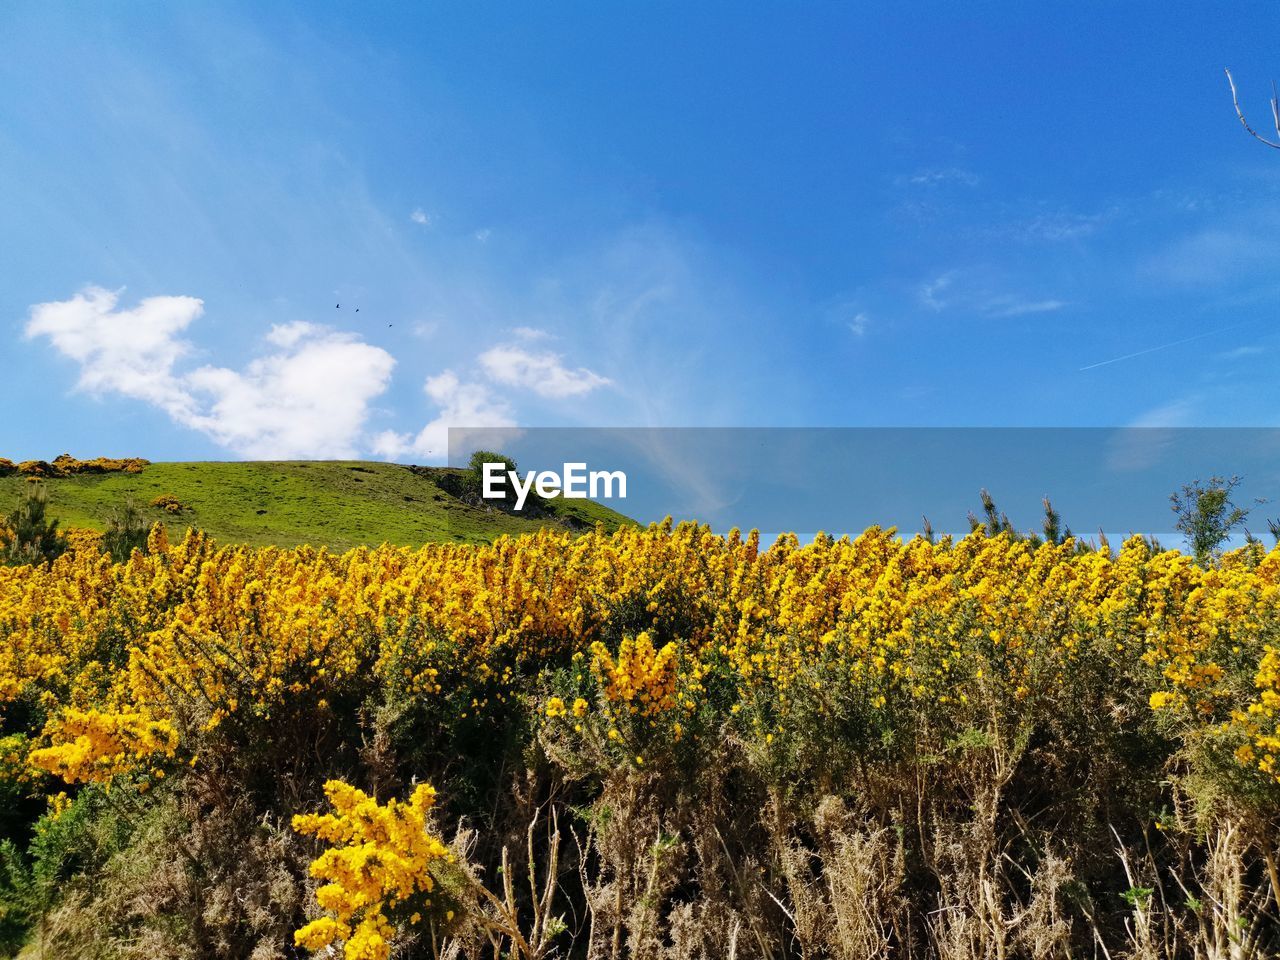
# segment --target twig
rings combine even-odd
[[[1233,103],[1239,120],[1245,130],[1252,136],[1263,144],[1276,149],[1280,149],[1280,142],[1274,142],[1265,138],[1255,131],[1246,120],[1239,102],[1236,86],[1229,69],[1225,71],[1230,86]],[[1271,103],[1272,112],[1278,136],[1280,134],[1280,106],[1274,94]]]

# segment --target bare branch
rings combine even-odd
[[[1253,137],[1265,145],[1280,150],[1280,142],[1274,142],[1263,137],[1252,128],[1247,121],[1240,105],[1236,87],[1229,69],[1225,71],[1230,86],[1233,103],[1239,120],[1245,130]],[[1273,95],[1271,102],[1272,112],[1278,135],[1280,135],[1280,106],[1277,102],[1277,98]]]

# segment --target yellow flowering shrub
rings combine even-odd
[[[310,865],[311,876],[327,882],[316,891],[316,900],[328,913],[296,931],[295,943],[315,952],[342,941],[346,960],[387,960],[395,930],[388,914],[430,906],[424,896],[433,890],[432,864],[450,858],[447,848],[430,830],[428,818],[435,801],[435,790],[425,783],[418,786],[406,803],[392,799],[383,805],[361,791],[339,780],[327,781],[324,790],[334,813],[295,815],[292,827],[301,834],[314,835],[329,846]],[[415,909],[408,918],[416,923],[422,915]]]
[[[1235,708],[1226,727],[1243,735],[1244,741],[1236,750],[1236,758],[1243,764],[1253,765],[1280,782],[1280,650],[1267,644],[1255,677],[1256,697],[1242,707]]]
[[[872,737],[876,726],[913,720],[961,732],[992,706],[1020,716],[1099,677],[1143,685],[1142,699],[1158,714],[1195,724],[1232,724],[1241,737],[1267,736],[1265,644],[1280,642],[1280,555],[1232,554],[1212,570],[1133,537],[1115,554],[980,534],[931,544],[874,527],[855,539],[822,537],[803,547],[790,535],[763,551],[756,536],[720,535],[687,523],[573,537],[549,531],[479,546],[432,544],[416,550],[383,547],[333,555],[322,549],[221,547],[195,531],[171,545],[158,528],[148,553],[116,565],[89,541],[46,568],[0,568],[0,702],[40,702],[53,715],[64,706],[166,720],[195,733],[223,728],[244,739],[251,724],[270,725],[281,710],[330,708],[379,688],[420,703],[474,689],[459,709],[470,717],[509,703],[528,676],[578,660],[577,675],[594,683],[612,714],[688,723],[691,711],[713,710],[754,734],[787,737],[789,716],[840,717]],[[555,693],[566,705],[589,691],[580,684]],[[562,706],[543,700],[548,719],[560,719]]]
[[[648,632],[642,632],[637,636],[624,638],[615,658],[603,643],[596,641],[591,646],[592,660],[591,671],[602,682],[605,698],[618,709],[648,717],[674,706],[677,648],[673,642],[656,650]]]
[[[31,764],[68,782],[104,782],[120,774],[131,772],[157,757],[173,758],[178,744],[178,733],[168,721],[154,719],[142,712],[105,712],[67,708],[51,725],[52,746],[31,751],[29,758]]]
[[[1114,551],[983,534],[931,542],[874,527],[853,538],[784,536],[764,550],[757,536],[670,523],[574,536],[549,530],[483,545],[361,548],[337,555],[324,549],[224,546],[195,531],[172,543],[158,527],[147,550],[117,565],[88,537],[49,566],[0,569],[0,779],[13,797],[47,786],[49,774],[76,786],[161,769],[182,744],[185,758],[171,776],[202,803],[223,797],[227,777],[273,817],[291,812],[273,792],[280,769],[305,797],[338,771],[385,784],[449,777],[450,814],[495,816],[492,799],[527,756],[548,757],[575,805],[655,802],[664,776],[671,796],[695,797],[701,772],[737,765],[727,777],[755,803],[787,790],[811,790],[813,799],[857,786],[859,805],[883,792],[882,823],[908,832],[919,850],[932,843],[933,817],[963,820],[996,772],[1021,791],[1037,823],[1097,824],[1096,798],[1120,783],[1134,821],[1167,802],[1173,776],[1209,757],[1203,769],[1273,823],[1280,795],[1280,551],[1242,550],[1207,568],[1134,536]],[[328,845],[312,866],[324,915],[298,931],[298,944],[317,950],[340,944],[348,957],[383,957],[432,894],[431,867],[448,854],[429,826],[430,789],[385,804],[334,780],[325,788],[334,812],[299,816],[296,827]],[[652,829],[684,829],[691,819],[652,813]],[[1073,778],[1074,794],[1056,790],[1057,778]],[[1089,841],[1110,849],[1109,833]]]

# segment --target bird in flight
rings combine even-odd
[[[340,303],[336,304],[335,305],[335,309],[340,308]]]

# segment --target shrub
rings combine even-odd
[[[0,558],[7,565],[35,564],[56,559],[67,549],[66,537],[58,529],[58,520],[45,517],[48,501],[47,491],[43,483],[29,483],[17,508],[4,518]]]
[[[150,505],[155,508],[161,509],[170,514],[179,514],[183,512],[188,508],[173,494],[169,493],[165,493],[158,496],[152,500]]]
[[[56,467],[46,461],[40,460],[29,460],[21,462],[18,466],[18,471],[27,477],[44,479],[57,477],[61,475]]]
[[[99,457],[92,460],[83,461],[64,453],[51,462],[40,460],[26,460],[14,467],[11,461],[0,458],[0,476],[6,475],[5,464],[10,467],[27,476],[47,479],[54,478],[63,478],[79,474],[100,474],[118,472],[134,474],[141,472],[151,461],[141,458],[126,458],[120,459]]]
[[[115,561],[122,563],[128,560],[136,548],[145,552],[150,527],[132,499],[128,497],[121,506],[107,521],[107,528],[103,539],[105,548]]]
[[[876,527],[853,539],[783,537],[763,551],[757,536],[660,525],[577,537],[546,531],[483,545],[429,544],[417,550],[220,547],[198,531],[169,546],[158,528],[150,552],[121,567],[81,550],[56,565],[0,571],[0,722],[22,738],[23,795],[75,794],[68,820],[21,839],[35,875],[54,878],[52,918],[78,910],[77,937],[47,940],[61,958],[99,934],[105,955],[215,958],[294,956],[293,929],[324,958],[355,947],[370,956],[695,958],[746,957],[1034,958],[1068,956],[1156,957],[1275,956],[1280,938],[1268,877],[1280,812],[1280,551],[1232,551],[1210,568],[1132,537],[1114,552],[1001,534],[905,541]],[[119,821],[157,826],[130,832],[127,850],[102,834]],[[291,819],[327,850],[283,828]]]

